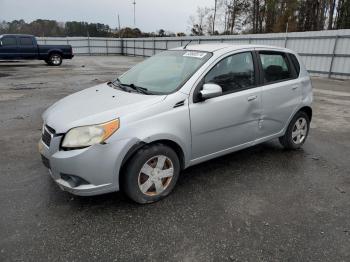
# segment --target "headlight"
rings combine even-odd
[[[119,118],[111,121],[97,125],[85,126],[73,128],[67,132],[62,143],[62,147],[67,148],[81,148],[90,146],[94,144],[101,143],[110,137],[115,131],[119,129]]]

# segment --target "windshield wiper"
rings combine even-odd
[[[125,87],[127,87],[132,89],[140,93],[145,94],[150,94],[147,88],[141,87],[134,84],[127,84],[121,83],[120,79],[118,77],[115,81],[116,83],[112,82],[112,84],[121,88],[126,91],[129,91],[124,88]],[[115,84],[117,83],[117,85]]]
[[[121,83],[119,79],[117,79],[117,80],[121,86],[125,86],[130,88],[140,93],[147,94],[149,94],[148,89],[143,87],[138,86],[132,83],[133,84],[125,84]]]
[[[129,92],[125,87],[123,87],[119,79],[117,77],[116,81],[111,81],[107,83],[109,85],[110,84],[114,86],[119,88],[124,91]]]
[[[121,84],[124,85],[133,89],[139,92],[139,93],[148,94],[149,94],[148,89],[143,87],[138,86],[134,84],[130,84],[126,85],[127,84]]]

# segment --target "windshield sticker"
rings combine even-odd
[[[189,51],[187,52],[182,56],[186,57],[190,57],[202,59],[205,55],[206,56],[207,53],[203,52]]]

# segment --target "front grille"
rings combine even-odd
[[[47,125],[45,125],[45,127],[51,134],[55,134],[56,132],[53,128]]]
[[[42,161],[45,167],[49,169],[51,169],[49,158],[48,160],[45,156],[41,155]]]
[[[51,135],[46,129],[45,127],[44,132],[42,135],[42,141],[49,147],[50,147],[51,137]]]
[[[50,147],[50,143],[53,135],[55,135],[55,133],[56,133],[54,129],[47,125],[44,126],[44,131],[42,135],[42,141],[49,147]]]

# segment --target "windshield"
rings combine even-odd
[[[183,85],[211,56],[211,53],[199,51],[179,50],[174,51],[166,51],[158,54],[142,62],[131,69],[121,76],[118,83],[122,85],[135,86],[142,88],[151,94],[168,94],[173,92]]]

